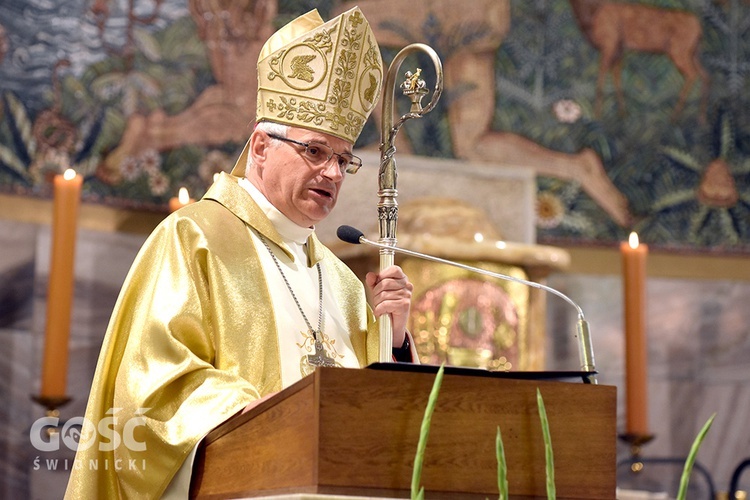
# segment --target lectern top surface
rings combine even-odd
[[[577,379],[585,383],[589,383],[589,377],[595,376],[598,372],[594,371],[589,372],[585,371],[491,371],[483,368],[463,367],[446,365],[444,368],[444,374],[451,374],[469,376],[487,377],[509,379],[532,380],[540,380],[573,381]],[[392,371],[401,371],[423,373],[437,373],[440,365],[405,363],[398,362],[388,363],[384,363],[378,362],[369,365],[365,368],[370,369]]]

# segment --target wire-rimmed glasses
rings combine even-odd
[[[303,142],[273,134],[267,133],[269,137],[285,142],[292,143],[304,147],[304,151],[301,154],[312,163],[316,165],[323,165],[330,161],[335,154],[337,158],[337,164],[342,174],[346,173],[353,174],[357,172],[362,166],[362,160],[358,157],[350,153],[339,153],[335,151],[328,145],[313,141],[309,142]]]

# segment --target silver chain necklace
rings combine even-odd
[[[279,261],[262,235],[257,235],[268,251],[296,305],[306,324],[309,332],[313,336],[315,347],[315,354],[306,356],[309,364],[317,366],[336,366],[335,361],[327,355],[322,343],[324,320],[322,276],[320,262],[316,263],[316,267],[318,276],[319,306],[318,328],[315,330],[308,319],[285,274],[282,269]]]

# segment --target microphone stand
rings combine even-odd
[[[388,249],[392,254],[397,251],[404,254],[456,267],[499,279],[511,281],[547,291],[563,299],[575,308],[578,313],[578,319],[576,325],[576,332],[579,342],[579,358],[582,371],[591,373],[584,378],[586,382],[596,384],[594,357],[589,325],[585,319],[582,309],[571,299],[561,292],[549,286],[515,277],[497,273],[471,266],[395,246],[395,243],[387,245],[367,239],[363,236],[359,236],[359,242],[374,246],[383,249]],[[350,241],[345,236],[343,241]]]
[[[397,176],[395,158],[395,137],[405,121],[412,118],[420,118],[434,108],[442,92],[443,71],[441,62],[436,52],[426,44],[414,43],[403,48],[395,57],[390,66],[387,74],[383,99],[383,108],[381,130],[378,215],[381,247],[380,252],[380,271],[394,264],[394,252],[388,247],[396,244],[396,230],[398,214],[397,195]],[[412,100],[410,112],[401,116],[397,123],[393,125],[396,75],[405,57],[412,53],[421,51],[429,55],[435,67],[436,73],[436,81],[431,100],[426,107],[422,107],[421,100],[428,92],[424,80],[420,80],[421,68],[414,73],[407,72],[405,81],[400,85],[404,94]],[[379,362],[392,362],[392,339],[393,333],[390,315],[384,314],[379,317]]]

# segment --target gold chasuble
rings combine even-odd
[[[209,431],[237,413],[253,400],[282,389],[279,337],[271,297],[261,265],[266,248],[257,244],[257,234],[292,257],[274,226],[234,176],[224,173],[201,200],[170,215],[156,228],[139,253],[124,284],[107,330],[92,385],[79,447],[66,494],[69,499],[159,498],[190,452]],[[352,349],[361,367],[378,360],[378,329],[362,285],[350,269],[312,235],[307,239],[308,267],[322,261],[325,278],[339,305]]]

